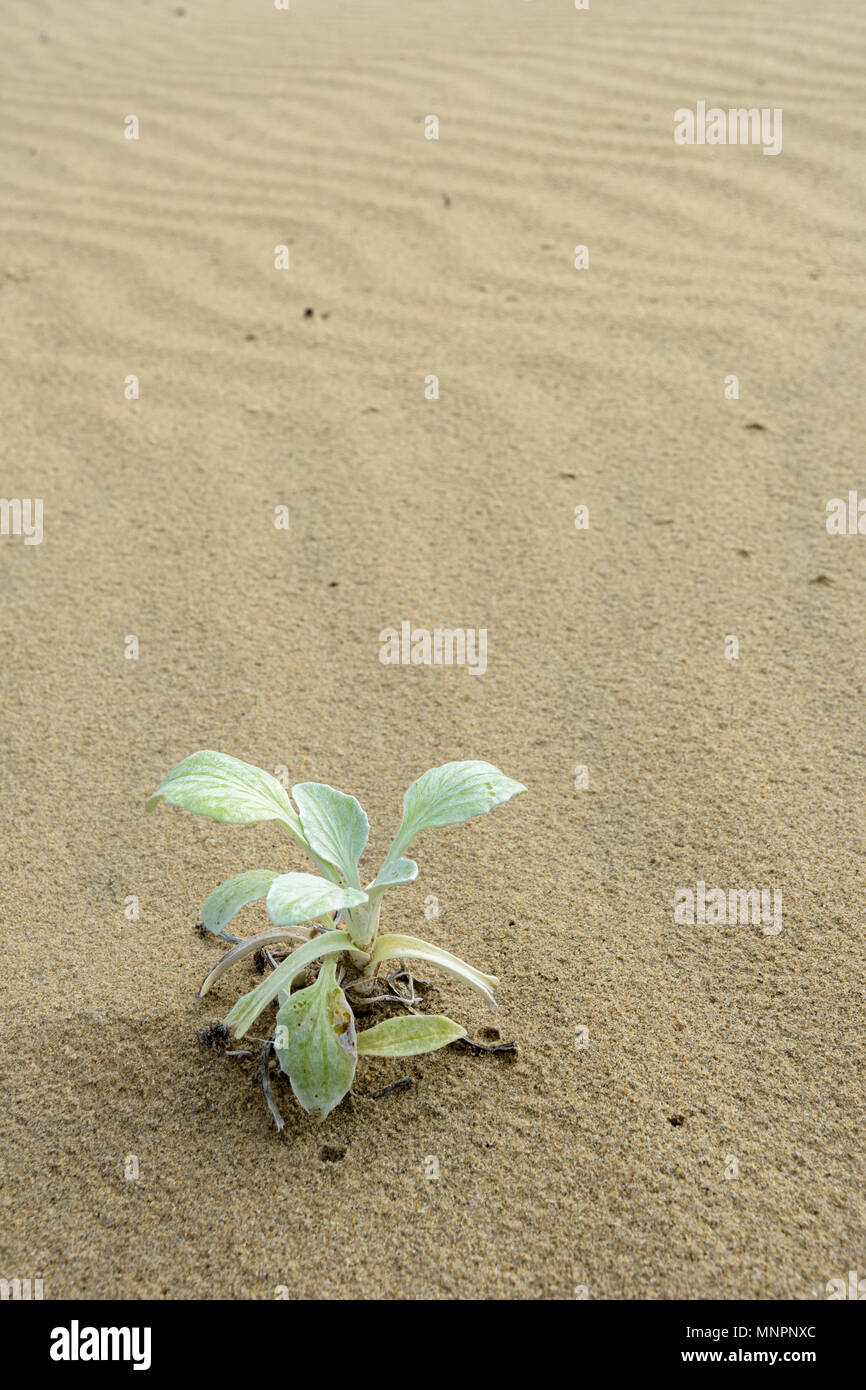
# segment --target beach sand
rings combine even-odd
[[[0,537],[3,847],[0,1003],[0,1275],[44,1278],[45,1298],[371,1298],[812,1299],[866,1260],[863,1145],[865,539],[827,534],[826,502],[865,485],[863,467],[864,179],[860,108],[866,21],[858,4],[612,0],[578,13],[564,0],[415,0],[168,3],[7,5],[1,16],[0,406],[4,497],[44,499],[43,542]],[[429,937],[501,978],[499,1013],[443,975],[429,1006],[518,1046],[517,1060],[450,1049],[423,1058],[359,1063],[356,1095],[319,1126],[274,1082],[287,1127],[277,1138],[249,1063],[200,1048],[196,1036],[258,978],[245,962],[200,1002],[197,988],[221,949],[194,929],[206,894],[242,868],[307,868],[272,823],[242,830],[143,803],[171,765],[202,747],[355,793],[371,817],[371,870],[397,827],[403,788],[429,766],[462,757],[493,761],[529,791],[486,817],[418,839],[419,879],[386,898],[387,927]],[[674,110],[701,102],[783,110],[784,151],[674,144]],[[379,632],[402,624],[487,630],[487,668],[382,665]],[[676,922],[675,894],[697,886],[781,890],[784,928]],[[368,1093],[406,1074],[415,1084],[373,1100]],[[251,934],[265,915],[253,906],[239,922]]]

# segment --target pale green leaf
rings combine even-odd
[[[345,995],[335,980],[335,961],[330,959],[325,961],[315,984],[291,995],[278,1011],[275,1041],[275,1050],[282,1069],[288,1075],[294,1095],[307,1113],[317,1114],[322,1121],[352,1087],[357,1057],[354,1018]]]
[[[299,811],[304,835],[311,848],[323,858],[339,868],[347,884],[360,888],[357,865],[368,839],[369,825],[367,817],[357,799],[325,784],[308,782],[295,785],[292,789],[292,795]]]
[[[436,1050],[466,1036],[466,1029],[444,1016],[412,1015],[387,1019],[357,1035],[357,1054],[384,1057],[400,1057],[418,1055]]]
[[[261,769],[230,756],[207,749],[189,756],[170,770],[146,804],[146,811],[152,810],[161,799],[198,814],[206,815],[220,822],[232,824],[249,824],[272,819],[281,821],[302,839],[299,821],[285,789],[276,778]]]
[[[224,882],[209,895],[202,907],[202,920],[206,928],[217,935],[221,934],[228,923],[241,908],[249,903],[266,897],[268,890],[278,874],[272,871],[252,870],[238,875]]]
[[[483,973],[447,951],[421,939],[409,935],[386,934],[378,938],[370,956],[370,963],[374,964],[387,959],[408,957],[425,961],[436,965],[483,994],[493,1008],[497,1006],[492,991],[500,985],[498,978]]]
[[[418,865],[413,860],[400,858],[387,863],[381,868],[374,881],[367,886],[366,891],[370,897],[371,901],[375,901],[388,887],[412,881],[418,877]]]
[[[246,956],[265,947],[281,941],[294,940],[307,943],[311,938],[310,928],[296,928],[272,928],[256,936],[239,941],[217,962],[204,981],[200,991],[200,997],[204,997],[223,974],[234,964]]]
[[[363,890],[343,887],[312,874],[302,873],[287,873],[274,879],[267,894],[266,904],[269,915],[276,926],[288,926],[315,919],[339,909],[349,909],[367,901],[367,896]]]
[[[478,761],[456,761],[428,770],[408,788],[404,796],[401,826],[385,860],[387,864],[399,857],[421,830],[461,822],[488,811],[526,789],[523,785],[506,776],[491,764]]]
[[[320,958],[343,951],[354,951],[354,945],[348,934],[340,931],[324,933],[299,947],[251,991],[238,1000],[224,1021],[234,1032],[238,1038],[242,1037],[256,1019],[281,991],[289,991],[297,978],[308,964]]]

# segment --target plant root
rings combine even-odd
[[[467,1037],[455,1039],[453,1046],[464,1046],[477,1055],[485,1054],[492,1055],[504,1055],[516,1057],[518,1051],[516,1042],[505,1042],[492,1045],[482,1044]]]
[[[405,967],[389,974],[385,980],[388,992],[376,995],[369,995],[364,992],[364,987],[373,988],[377,983],[376,979],[365,980],[361,976],[346,987],[347,994],[353,994],[357,997],[351,999],[353,1009],[362,1012],[379,1003],[394,1003],[401,1004],[414,1014],[421,1012],[413,1006],[422,1002],[416,991],[416,987],[424,989],[431,987],[430,982],[415,976]]]
[[[275,1123],[278,1133],[283,1130],[285,1123],[278,1109],[272,1093],[270,1082],[270,1056],[273,1045],[273,1039],[268,1039],[262,1049],[258,1066],[252,1080],[260,1080],[268,1109]]]
[[[360,1098],[365,1099],[377,1100],[388,1093],[397,1090],[408,1089],[415,1085],[412,1076],[407,1076],[391,1082],[385,1086],[374,1092],[357,1092],[353,1090],[351,1094]]]

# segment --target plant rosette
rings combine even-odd
[[[273,819],[310,858],[318,873],[255,869],[235,876],[214,889],[201,908],[204,927],[232,945],[206,978],[200,992],[203,997],[237,961],[283,942],[290,952],[256,987],[238,1000],[223,1022],[240,1040],[270,1004],[277,1004],[273,1049],[301,1107],[323,1120],[352,1087],[358,1056],[403,1057],[434,1051],[465,1036],[465,1029],[445,1016],[414,1013],[389,1018],[358,1032],[354,1019],[382,962],[410,958],[438,967],[482,994],[493,1008],[498,980],[436,945],[410,935],[380,932],[381,909],[386,892],[418,877],[418,864],[403,855],[420,831],[458,823],[488,811],[527,789],[485,761],[455,761],[428,770],[405,791],[401,825],[376,876],[362,887],[359,864],[370,833],[368,819],[357,799],[323,783],[299,782],[289,793],[272,774],[227,755],[206,750],[189,756],[170,770],[145,806],[150,812],[161,800],[223,823],[245,825]],[[242,907],[262,899],[273,927],[252,937],[238,939],[226,931]],[[320,969],[312,984],[300,983],[317,961]]]

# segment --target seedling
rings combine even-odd
[[[437,966],[481,993],[493,1008],[498,980],[434,945],[411,935],[378,933],[384,893],[417,877],[418,864],[402,855],[422,830],[461,822],[501,804],[526,788],[486,762],[453,762],[428,770],[405,791],[401,825],[377,875],[362,889],[359,862],[370,832],[367,817],[357,799],[322,783],[306,782],[292,787],[294,806],[281,782],[263,770],[218,752],[201,751],[183,760],[168,773],[145,807],[149,811],[161,800],[231,825],[273,820],[309,855],[319,874],[254,870],[239,874],[216,888],[201,908],[205,928],[233,944],[202,983],[202,997],[234,963],[258,951],[271,961],[270,946],[290,942],[290,953],[255,988],[238,1000],[223,1022],[241,1039],[270,1003],[278,1004],[273,1048],[301,1107],[323,1120],[351,1089],[358,1056],[405,1057],[433,1051],[464,1037],[466,1030],[448,1018],[409,1012],[356,1032],[354,1012],[375,998],[379,965],[388,960],[416,959]],[[253,937],[240,939],[228,934],[227,925],[243,906],[263,898],[273,927]],[[314,983],[292,991],[302,975],[317,961],[322,961]]]

